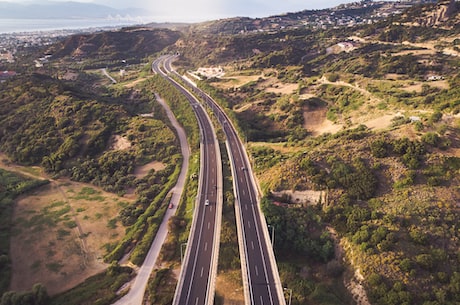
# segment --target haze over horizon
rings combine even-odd
[[[286,0],[282,2],[277,0],[196,0],[192,2],[185,0],[170,0],[159,3],[154,3],[144,0],[132,0],[128,2],[121,0],[81,0],[76,2],[98,4],[108,6],[116,9],[123,10],[134,8],[139,8],[145,10],[145,16],[151,17],[152,21],[165,22],[194,22],[239,16],[250,17],[263,17],[291,12],[295,12],[310,9],[320,9],[333,7],[345,3],[356,2],[351,0],[314,0],[310,1],[298,0]],[[44,1],[16,0],[10,0],[6,1],[0,1],[0,4],[6,2],[18,4],[33,4],[47,5],[45,3],[70,2],[66,0]]]

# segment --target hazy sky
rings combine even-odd
[[[150,15],[152,15],[161,21],[201,21],[238,16],[261,17],[290,12],[295,12],[307,9],[317,9],[333,7],[342,3],[355,2],[348,0],[153,0],[132,0],[128,1],[124,0],[74,0],[80,2],[89,2],[107,5],[116,8],[138,7],[143,8],[151,12]],[[31,0],[5,0],[8,2],[22,3],[33,2]],[[56,1],[68,1],[66,0],[53,0]],[[44,4],[44,1],[39,2]]]
[[[198,21],[228,17],[238,16],[261,17],[290,12],[294,12],[309,9],[315,9],[332,7],[342,3],[353,2],[349,0],[163,0],[159,1],[137,0],[132,0],[128,2],[123,0],[94,0],[108,5],[122,7],[128,5],[147,8],[156,15],[170,16],[170,19],[187,19],[184,21]]]

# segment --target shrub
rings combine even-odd
[[[434,262],[433,257],[429,254],[419,254],[421,255],[417,255],[415,258],[416,263],[422,268],[426,270],[432,270],[434,266]]]
[[[388,156],[389,148],[389,144],[384,140],[386,139],[378,139],[374,141],[373,141],[370,146],[372,155],[377,158],[383,158]]]
[[[412,241],[417,244],[421,245],[425,245],[428,239],[428,236],[424,232],[417,228],[411,228],[409,231],[409,235]]]
[[[438,146],[440,142],[440,138],[438,134],[433,132],[427,132],[429,133],[425,133],[422,137],[422,141],[425,143],[434,147],[436,147]]]
[[[331,73],[326,76],[326,77],[329,82],[337,82],[340,78],[339,74],[335,73]]]
[[[413,263],[409,258],[402,259],[399,265],[400,269],[405,272],[409,272],[414,268],[414,264]]]
[[[431,115],[430,120],[432,122],[439,122],[442,118],[443,114],[439,111],[436,111]]]

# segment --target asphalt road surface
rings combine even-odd
[[[222,178],[220,152],[213,127],[206,112],[193,95],[184,88],[169,78],[161,68],[161,62],[168,69],[169,62],[165,62],[165,57],[160,57],[153,65],[153,70],[167,79],[185,95],[194,109],[199,123],[201,135],[201,160],[199,189],[192,228],[187,245],[186,254],[173,304],[187,304],[192,305],[213,304],[215,279],[217,270],[217,260],[219,240],[222,197]]]
[[[227,139],[227,146],[231,160],[237,208],[240,213],[236,214],[238,225],[243,274],[243,278],[245,282],[245,290],[246,304],[263,305],[274,304],[285,304],[285,300],[283,296],[283,289],[281,285],[274,255],[268,235],[268,229],[264,218],[259,208],[256,186],[244,147],[239,138],[233,126],[226,115],[218,105],[207,94],[192,85],[190,89],[203,99],[207,105],[212,110],[222,126]],[[167,60],[169,67],[172,56]]]

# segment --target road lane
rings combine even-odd
[[[227,138],[227,148],[232,166],[232,170],[234,185],[236,204],[238,231],[242,253],[240,254],[242,263],[246,304],[285,304],[282,287],[280,281],[273,250],[269,241],[267,224],[259,208],[256,184],[250,171],[250,166],[247,155],[234,127],[231,125],[230,121],[223,110],[206,94],[202,91],[194,86],[189,86],[198,96],[202,97],[206,104],[214,113],[221,125]]]
[[[174,299],[173,304],[213,304],[219,242],[222,202],[222,171],[219,147],[216,138],[214,129],[206,112],[195,97],[173,80],[167,76],[169,64],[166,57],[160,57],[152,66],[153,70],[168,80],[187,97],[194,110],[200,127],[201,143],[199,195],[195,209],[193,222],[186,251],[186,257],[183,263],[181,274]],[[159,68],[162,63],[164,68]],[[205,205],[208,200],[210,205]]]

